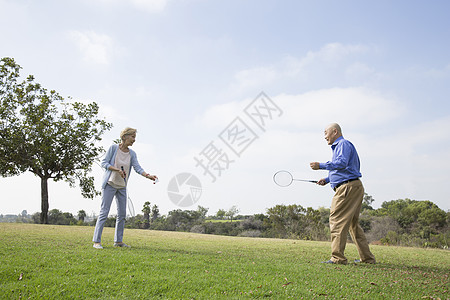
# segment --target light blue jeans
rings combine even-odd
[[[101,243],[101,238],[104,225],[107,219],[114,196],[116,197],[117,210],[117,214],[115,230],[114,242],[119,243],[123,241],[123,237],[126,214],[127,195],[126,188],[117,189],[107,184],[102,194],[102,202],[99,216],[96,223],[93,239],[93,242],[97,243]]]

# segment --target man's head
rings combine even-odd
[[[324,130],[325,138],[329,144],[327,145],[332,145],[336,140],[337,139],[342,136],[342,132],[340,126],[336,123],[332,123],[326,127],[325,132]]]

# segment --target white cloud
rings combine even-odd
[[[359,87],[361,88],[336,88],[313,91],[300,95],[282,95],[275,97],[286,113],[281,120],[290,126],[295,126],[298,128],[316,126],[324,126],[331,122],[335,122],[346,124],[351,127],[367,128],[393,119],[404,113],[404,108],[398,103],[394,99],[390,99],[385,96],[380,94],[375,91]]]
[[[105,34],[99,34],[93,31],[83,32],[74,30],[69,33],[69,37],[75,44],[81,52],[85,61],[98,64],[108,65],[113,57],[113,52],[114,46],[113,39],[109,36]]]
[[[312,128],[321,128],[332,122],[336,122],[344,124],[350,127],[355,127],[361,130],[370,127],[377,126],[381,126],[386,122],[393,120],[405,113],[405,107],[390,96],[382,95],[376,91],[361,87],[354,88],[337,88],[317,90],[297,95],[282,94],[277,96],[268,95],[282,110],[283,114],[276,122],[277,129],[296,130],[306,130]],[[246,99],[240,102],[230,102],[210,107],[198,121],[205,128],[217,128],[228,125],[234,118],[243,113],[243,109],[254,99]]]
[[[300,60],[300,66],[304,66],[310,64],[314,64],[320,62],[332,63],[336,63],[345,58],[351,55],[366,53],[369,49],[369,47],[362,45],[344,45],[340,43],[329,43],[324,46],[318,51],[309,51],[305,57]]]
[[[275,67],[259,67],[240,71],[234,75],[239,89],[267,86],[276,80],[282,75],[279,70]]]
[[[381,202],[403,198],[408,198],[418,200],[430,200],[445,209],[448,199],[446,189],[448,178],[447,174],[450,167],[450,133],[448,129],[450,125],[450,116],[441,119],[425,122],[415,123],[411,121],[405,124],[404,128],[397,128],[388,123],[392,129],[383,136],[361,136],[358,142],[360,151],[360,156],[364,157],[364,166],[367,184],[367,190],[374,194],[374,198],[378,200],[378,206]]]
[[[371,50],[368,46],[362,45],[344,45],[340,43],[332,43],[324,45],[320,50],[307,52],[305,56],[299,58],[292,56],[287,56],[280,61],[272,64],[238,71],[235,75],[235,81],[232,88],[238,91],[257,88],[261,89],[277,83],[281,85],[285,82],[294,80],[297,85],[310,81],[312,77],[318,77],[325,82],[327,78],[337,72],[340,77],[345,77],[347,72],[351,77],[348,79],[353,79],[355,73],[362,74],[367,76],[373,73],[370,68],[360,63],[358,65],[354,62],[355,56],[365,54]],[[350,70],[346,65],[350,65]]]
[[[243,111],[244,107],[245,101],[237,102],[239,101],[232,101],[234,102],[229,102],[212,106],[207,109],[202,116],[201,116],[196,120],[198,125],[206,129],[212,129],[217,130],[222,129],[230,123]]]
[[[428,145],[435,145],[436,147],[433,151],[440,151],[444,150],[443,145],[450,146],[450,131],[448,130],[450,127],[450,116],[441,119],[437,119],[408,128],[408,132],[404,133],[405,137],[412,135],[412,139],[408,138],[409,143],[412,147]]]
[[[371,75],[375,74],[375,70],[367,65],[363,63],[359,62],[355,62],[347,67],[345,70],[345,76],[351,80],[354,81],[360,80],[358,79],[362,78],[366,78]]]

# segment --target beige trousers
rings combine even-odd
[[[356,245],[361,261],[368,263],[375,263],[375,256],[371,253],[363,230],[359,224],[359,216],[361,209],[364,192],[364,188],[360,180],[356,180],[339,186],[332,200],[329,222],[330,224],[332,256],[331,260],[336,263],[343,264],[347,264],[347,259],[344,254],[348,232],[350,232],[353,241]]]

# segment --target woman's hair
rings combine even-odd
[[[124,140],[125,136],[134,134],[138,131],[136,129],[128,127],[126,127],[120,134],[121,141],[122,140]]]

